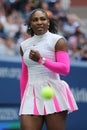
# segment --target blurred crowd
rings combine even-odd
[[[77,15],[69,13],[70,3],[72,1],[68,0],[39,0],[0,0],[0,55],[7,55],[12,56],[19,55],[19,51],[20,43],[31,36],[27,33],[27,27],[26,22],[32,10],[39,7],[40,8],[44,9],[47,13],[49,17],[50,18],[54,18],[57,22],[58,34],[62,35],[67,39],[68,49],[68,50],[71,60],[87,61],[87,37],[85,33],[81,30],[81,20]]]

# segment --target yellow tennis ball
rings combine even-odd
[[[46,87],[44,87],[41,92],[41,96],[45,99],[49,99],[53,98],[54,94],[54,92],[53,88],[52,88],[48,86]]]

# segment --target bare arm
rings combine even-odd
[[[65,40],[61,38],[60,41],[59,39],[55,46],[55,52],[59,51],[63,51],[67,52],[68,50],[67,44]]]

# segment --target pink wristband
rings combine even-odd
[[[40,60],[39,58],[38,63],[43,65],[44,64],[45,64],[46,59],[44,57],[40,57]]]

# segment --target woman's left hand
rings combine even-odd
[[[39,58],[41,57],[39,51],[31,50],[29,56],[30,59],[36,62],[38,62]]]

